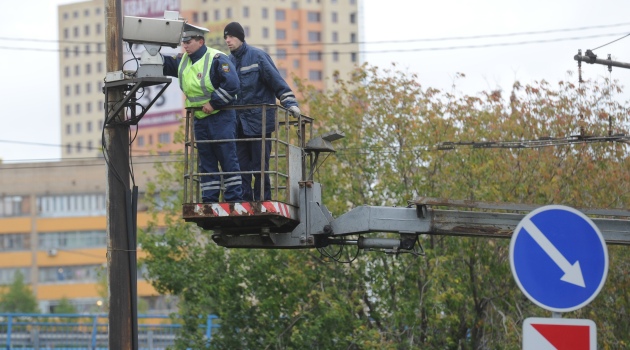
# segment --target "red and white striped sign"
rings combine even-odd
[[[523,350],[597,350],[596,333],[596,325],[592,320],[580,319],[546,318],[528,318],[524,321],[523,328]]]

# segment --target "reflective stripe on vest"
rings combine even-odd
[[[196,62],[193,65],[188,55],[185,52],[180,62],[178,73],[180,88],[186,96],[185,107],[200,107],[211,100],[211,96],[215,89],[211,82],[210,75],[211,62],[215,55],[224,53],[212,48],[208,47],[206,53]],[[209,115],[201,111],[195,111],[195,117],[200,119]],[[215,109],[211,114],[217,113],[220,111]]]

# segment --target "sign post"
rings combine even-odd
[[[518,286],[528,299],[537,305],[552,312],[554,318],[527,318],[523,325],[523,350],[596,350],[596,325],[592,320],[562,319],[559,313],[574,311],[590,303],[602,289],[608,272],[608,252],[603,236],[597,227],[586,215],[572,208],[558,205],[549,205],[537,209],[525,216],[517,226],[511,239],[509,256],[512,273]]]

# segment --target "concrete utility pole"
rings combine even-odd
[[[124,118],[124,110],[107,122],[105,130],[105,157],[107,164],[107,228],[108,250],[107,256],[109,301],[109,349],[133,350],[134,343],[133,308],[132,294],[131,262],[131,256],[128,238],[130,233],[129,224],[131,219],[129,153],[129,126],[121,123]],[[121,0],[106,0],[106,67],[108,72],[122,70],[123,53],[122,48],[122,9]],[[106,103],[106,114],[119,101],[123,99],[124,87],[110,89]]]

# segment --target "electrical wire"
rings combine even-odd
[[[319,54],[326,55],[343,54],[341,55],[352,54],[383,54],[432,51],[446,51],[483,48],[517,46],[533,44],[542,44],[566,41],[570,41],[590,39],[604,37],[624,35],[630,35],[626,32],[622,33],[613,33],[589,35],[585,36],[532,40],[513,42],[494,43],[471,45],[464,45],[441,47],[415,48],[407,49],[363,50],[343,52],[329,51],[319,52]],[[12,47],[0,46],[0,50],[40,51],[49,52],[61,52],[61,49],[45,49],[26,47]],[[282,56],[303,56],[310,55],[310,52],[298,52],[296,53],[290,53],[282,54]],[[78,51],[75,50],[74,53],[85,53],[89,54],[92,52]],[[269,53],[269,55],[277,58],[278,54]],[[101,54],[106,54],[103,52],[95,52]]]
[[[429,38],[410,39],[402,40],[372,41],[354,42],[358,44],[378,44],[401,43],[426,42],[437,41],[464,40],[472,40],[489,38],[521,36],[547,34],[563,32],[580,31],[595,29],[611,28],[630,25],[630,22],[624,22],[622,23],[586,26],[570,28],[550,29],[546,30],[505,33],[464,36]],[[33,42],[44,42],[66,44],[102,44],[105,42],[76,41],[68,40],[43,39],[27,38],[0,37],[0,40],[8,41]],[[354,44],[350,42],[326,42],[324,43],[298,43],[298,46],[327,45],[343,45]],[[273,44],[264,46],[291,46],[295,44]]]

